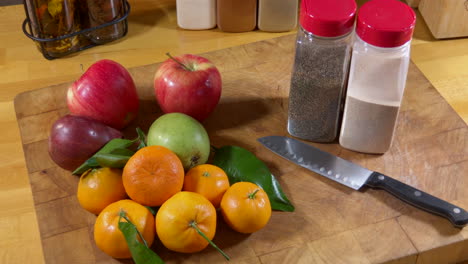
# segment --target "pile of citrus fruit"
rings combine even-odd
[[[138,239],[149,247],[157,237],[166,248],[177,252],[190,253],[201,251],[210,244],[216,247],[211,241],[216,234],[217,213],[216,208],[220,208],[220,213],[227,224],[237,232],[252,233],[264,227],[271,218],[271,206],[268,196],[258,185],[248,182],[239,182],[230,186],[228,176],[221,168],[210,164],[202,164],[186,169],[178,155],[168,148],[160,145],[142,147],[129,159],[123,169],[97,168],[91,169],[81,175],[77,194],[78,200],[82,207],[92,213],[98,215],[94,228],[94,238],[97,245],[102,251],[115,258],[128,258],[132,256],[123,233],[119,229],[119,222],[124,221],[133,223],[140,235]],[[156,208],[157,212],[154,217],[149,208]],[[122,218],[123,213],[126,217]]]

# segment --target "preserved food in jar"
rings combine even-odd
[[[112,21],[119,18],[123,15],[124,11],[124,0],[86,0],[87,6],[87,14],[82,14],[82,21],[87,24],[92,28]],[[124,25],[124,21],[115,24],[91,31],[87,35],[94,43],[101,44],[109,42],[120,38],[124,35],[125,31]],[[84,22],[87,16],[88,21]]]
[[[30,18],[30,22],[33,36],[44,39],[51,39],[59,37],[79,31],[80,29],[78,18],[75,11],[76,7],[76,0],[25,0],[25,6]],[[58,57],[63,56],[78,50],[79,46],[79,40],[77,35],[59,40],[51,41],[37,42],[39,49],[45,53],[44,55],[51,57]]]

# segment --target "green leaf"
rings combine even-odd
[[[131,140],[127,139],[115,138],[108,142],[104,147],[100,149],[97,153],[110,153],[115,150],[118,149],[128,148],[129,147],[137,141],[137,139]]]
[[[159,207],[155,207],[145,206],[151,213],[151,214],[155,216],[156,215],[158,210],[159,210]]]
[[[124,210],[119,212],[119,221],[118,225],[119,229],[123,234],[133,258],[135,264],[163,264],[164,262],[157,254],[148,247],[146,242],[141,234],[136,227],[125,214]],[[122,217],[128,222],[121,221]],[[139,237],[143,244],[138,241]]]
[[[223,169],[228,176],[230,184],[243,181],[252,182],[260,186],[268,195],[273,210],[287,211],[290,212],[294,211],[294,207],[283,192],[278,182],[269,170],[267,166],[252,153],[245,149],[235,146],[225,146],[220,148],[216,149],[213,160],[213,164]]]
[[[94,157],[99,165],[99,166],[103,167],[114,168],[122,168],[124,167],[131,156],[125,155],[110,154],[106,154],[102,153],[104,154],[96,154]]]
[[[129,149],[125,148],[120,148],[113,150],[110,154],[120,155],[124,156],[128,156],[130,157],[134,155],[135,153],[135,152]]]
[[[82,174],[87,170],[91,168],[102,167],[119,168],[123,168],[128,160],[135,152],[127,148],[138,142],[139,143],[138,150],[146,146],[146,137],[144,133],[140,128],[135,128],[138,136],[133,140],[118,138],[113,139],[106,143],[102,148],[75,170],[72,174]]]
[[[89,159],[84,163],[90,168],[92,168],[99,167],[99,163],[97,161],[95,157],[93,157]]]
[[[81,174],[85,172],[87,170],[91,168],[99,167],[99,164],[96,159],[95,156],[99,154],[109,154],[118,149],[123,149],[127,148],[136,142],[137,139],[133,140],[124,139],[118,138],[116,138],[111,140],[107,143],[97,152],[90,158],[86,161],[71,174]]]

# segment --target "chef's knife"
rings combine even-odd
[[[358,190],[365,185],[375,188],[383,189],[404,201],[419,208],[446,218],[451,221],[454,226],[459,227],[465,226],[468,222],[468,212],[463,209],[410,186],[383,174],[369,170],[351,162],[289,137],[277,136],[267,136],[257,140],[272,151],[280,156],[314,172],[347,186],[353,189]]]

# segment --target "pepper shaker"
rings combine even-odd
[[[301,0],[300,25],[297,35],[295,59],[292,73],[289,97],[288,124],[287,128],[289,133],[293,136],[307,140],[318,142],[331,142],[336,139],[339,128],[341,113],[341,108],[347,80],[352,41],[352,33],[357,5],[354,0]]]
[[[371,0],[362,6],[358,15],[349,78],[349,82],[340,137],[340,145],[348,149],[361,152],[378,154],[386,152],[390,147],[392,142],[398,115],[405,87],[410,57],[410,44],[415,25],[416,17],[414,12],[408,5],[396,0]]]

